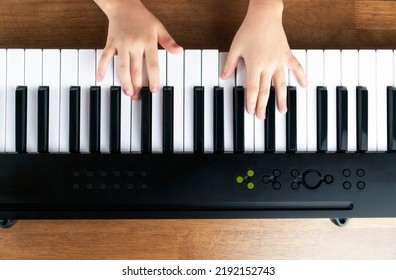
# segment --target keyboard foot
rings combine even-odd
[[[348,224],[349,220],[349,218],[330,218],[331,222],[337,226],[342,227],[346,226]]]
[[[17,221],[15,220],[4,219],[0,219],[0,228],[9,228],[16,224]]]

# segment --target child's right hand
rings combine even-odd
[[[169,34],[163,25],[153,14],[149,12],[139,0],[94,0],[108,17],[109,23],[107,42],[98,65],[97,80],[99,81],[103,80],[108,64],[114,55],[118,54],[118,69],[117,69],[124,92],[134,100],[140,100],[142,84],[143,59],[146,59],[147,70],[150,92],[157,92],[159,84],[158,44],[171,53],[179,53],[182,49]]]

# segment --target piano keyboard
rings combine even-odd
[[[0,49],[0,219],[75,218],[231,218],[320,217],[395,217],[396,177],[393,167],[396,147],[396,53],[392,50],[292,50],[306,71],[308,80],[307,89],[300,87],[293,73],[288,73],[288,113],[282,115],[277,109],[275,89],[271,88],[266,120],[260,120],[246,111],[244,102],[246,71],[243,61],[238,66],[235,76],[227,80],[218,79],[227,55],[216,50],[186,50],[177,56],[159,50],[160,74],[160,91],[153,94],[144,86],[141,101],[133,101],[122,93],[117,72],[117,56],[108,68],[104,81],[96,83],[95,74],[101,50],[44,50]]]
[[[395,150],[396,139],[394,125],[393,97],[396,92],[394,85],[396,74],[393,50],[298,50],[292,51],[306,70],[309,85],[307,89],[300,88],[293,73],[288,73],[288,114],[278,113],[275,91],[272,87],[267,110],[267,119],[263,121],[247,113],[244,107],[244,94],[246,67],[241,61],[234,77],[228,80],[218,79],[227,54],[212,50],[188,50],[178,55],[167,54],[164,50],[159,50],[160,74],[160,93],[151,93],[144,87],[141,101],[132,101],[122,93],[117,73],[117,56],[109,67],[104,82],[96,83],[95,73],[101,50],[40,50],[2,49],[0,55],[0,152],[47,152],[54,153],[76,152],[87,153],[132,152],[173,153],[214,152],[291,152],[384,151]]]

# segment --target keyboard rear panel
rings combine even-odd
[[[395,217],[396,179],[393,163],[395,159],[395,153],[315,153],[309,154],[269,153],[267,154],[2,154],[0,158],[0,217],[9,219],[76,218],[268,218],[349,217]]]

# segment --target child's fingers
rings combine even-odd
[[[147,71],[149,82],[150,91],[153,92],[157,92],[159,84],[159,72],[158,53],[157,48],[148,48],[145,52],[145,57],[146,61]]]
[[[258,98],[256,108],[256,114],[258,118],[262,120],[266,118],[266,107],[268,102],[270,91],[271,82],[271,78],[270,75],[266,74],[267,73],[262,72],[260,78],[260,84]]]
[[[246,108],[249,113],[252,114],[255,112],[258,94],[259,89],[260,77],[260,70],[256,69],[247,68],[247,85],[246,104]]]
[[[126,50],[119,50],[118,53],[118,72],[121,84],[125,94],[129,95],[127,96],[131,96],[134,94],[130,73],[130,59],[129,52]]]
[[[287,101],[286,87],[287,87],[285,74],[283,66],[279,66],[275,71],[273,77],[277,99],[277,103],[279,112],[284,113],[288,112],[287,111]]]
[[[225,62],[221,76],[221,79],[228,79],[234,72],[236,67],[237,67],[240,57],[240,55],[235,51],[234,51],[232,47],[231,47],[230,51],[227,56],[226,62]]]
[[[103,80],[104,78],[107,67],[110,61],[113,57],[115,54],[115,48],[106,47],[103,51],[99,61],[97,72],[96,80],[99,82]]]
[[[143,54],[139,52],[132,52],[134,53],[130,53],[131,60],[130,71],[131,78],[134,89],[134,93],[133,100],[139,100],[141,95],[142,81],[142,74],[143,68],[142,70],[143,60]]]
[[[158,41],[159,43],[163,48],[171,53],[175,54],[180,52],[184,49],[176,43],[176,42],[167,31],[163,25],[161,24],[158,29]]]
[[[296,58],[292,55],[291,56],[287,62],[288,68],[292,70],[292,71],[296,77],[299,83],[302,87],[306,87],[307,83],[307,80],[305,72],[302,66]]]

